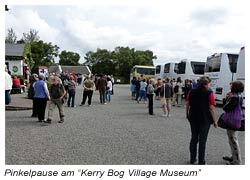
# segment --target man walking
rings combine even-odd
[[[56,76],[50,80],[52,80],[52,85],[50,89],[51,100],[49,106],[48,117],[47,121],[44,122],[47,123],[51,123],[51,122],[53,119],[53,112],[56,106],[58,107],[60,119],[59,123],[63,123],[64,121],[64,109],[63,104],[65,100],[64,97],[66,94],[66,92],[63,85],[60,82],[60,81],[59,77]]]

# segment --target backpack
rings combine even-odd
[[[177,93],[179,90],[179,85],[176,85],[174,88],[174,93]]]

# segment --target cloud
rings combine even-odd
[[[50,26],[46,21],[46,20],[41,18],[37,12],[30,9],[24,11],[20,11],[16,14],[8,13],[6,15],[6,29],[13,28],[16,33],[18,37],[18,39],[21,39],[23,35],[23,33],[28,33],[30,29],[34,29],[38,31],[38,34],[42,40],[50,42],[54,42],[56,39],[59,32],[59,30]]]
[[[191,21],[193,21],[194,22],[196,26],[211,26],[219,24],[224,24],[227,20],[227,18],[229,14],[227,9],[225,8],[220,7],[208,8],[200,7],[193,11],[190,16]]]
[[[140,50],[152,50],[158,58],[155,62],[160,63],[170,59],[181,59],[185,58],[198,59],[206,59],[207,56],[219,50],[229,52],[235,49],[239,49],[244,43],[245,36],[247,31],[243,22],[248,22],[242,20],[243,15],[240,9],[234,4],[222,6],[221,4],[212,4],[210,1],[205,5],[198,0],[199,4],[184,2],[181,7],[178,3],[183,3],[183,1],[179,1],[164,5],[163,1],[157,1],[160,3],[154,3],[145,1],[144,3],[119,3],[115,1],[117,3],[94,3],[90,2],[77,6],[13,6],[11,11],[7,13],[6,20],[6,29],[12,27],[21,36],[23,32],[28,32],[30,28],[37,29],[42,40],[48,41],[59,46],[61,50],[73,51],[79,53],[82,57],[82,63],[84,55],[87,51],[94,51],[98,48],[105,48],[111,50],[118,46],[126,46]]]

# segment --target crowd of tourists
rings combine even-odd
[[[51,123],[53,116],[53,112],[56,106],[59,111],[60,123],[64,122],[64,116],[65,118],[64,109],[64,103],[67,103],[67,106],[72,108],[76,107],[75,100],[76,88],[79,83],[77,83],[75,78],[72,74],[64,73],[59,74],[51,73],[47,81],[41,73],[40,75],[34,74],[31,76],[30,81],[29,97],[33,100],[32,117],[38,117],[39,122]],[[88,106],[91,106],[93,93],[95,90],[99,90],[100,100],[100,104],[106,104],[111,102],[111,95],[114,95],[113,86],[114,82],[112,81],[112,77],[101,74],[99,76],[97,75],[91,77],[88,75],[86,75],[82,83],[83,89],[83,93],[82,100],[80,106],[84,106],[88,97]],[[48,117],[49,118],[45,119],[45,111],[48,99],[49,101],[49,106]]]
[[[148,111],[149,115],[154,115],[154,100],[160,100],[162,107],[163,117],[170,117],[172,106],[183,107],[185,101],[186,109],[186,117],[189,122],[191,131],[191,138],[189,147],[190,153],[190,164],[194,164],[198,161],[199,166],[206,164],[205,156],[206,152],[206,144],[210,126],[218,127],[215,111],[215,99],[213,91],[210,88],[211,78],[204,76],[197,81],[186,79],[183,83],[181,78],[173,79],[168,78],[164,79],[146,79],[142,77],[138,78],[134,77],[131,81],[131,87],[130,87],[132,99],[139,103],[148,103]],[[99,91],[99,96],[100,104],[104,105],[111,102],[111,98],[114,93],[114,80],[112,76],[100,74],[91,76],[87,74],[80,82],[74,74],[66,73],[57,74],[53,73],[47,79],[41,74],[34,74],[30,76],[29,98],[33,99],[32,117],[37,117],[38,121],[50,124],[53,120],[53,112],[57,106],[59,113],[59,119],[58,123],[62,123],[65,121],[64,104],[72,108],[76,107],[75,101],[76,87],[81,84],[83,91],[82,100],[79,106],[84,106],[87,100],[87,106],[91,106],[93,93],[95,90]],[[237,108],[241,109],[242,101],[241,94],[244,90],[244,84],[240,81],[235,81],[231,83],[231,90],[227,95],[224,107],[225,114],[233,111]],[[231,155],[222,157],[230,164],[240,164],[242,163],[239,145],[237,137],[238,129],[227,127],[227,131],[228,139],[231,150]],[[13,85],[13,81],[6,66],[5,71],[5,103],[8,104],[11,102],[10,93]],[[49,105],[47,118],[45,118],[45,113],[47,104]]]
[[[218,127],[215,111],[215,107],[216,103],[214,94],[210,87],[211,79],[205,75],[196,81],[186,79],[183,83],[180,77],[177,80],[168,78],[164,79],[146,79],[142,76],[138,78],[134,77],[131,81],[131,85],[130,87],[132,99],[137,101],[138,104],[142,99],[145,104],[148,100],[148,111],[149,115],[154,115],[153,108],[153,98],[155,94],[155,100],[161,100],[162,108],[164,117],[170,117],[171,107],[175,106],[179,107],[183,106],[185,101],[186,109],[186,117],[189,121],[191,132],[191,138],[189,147],[190,153],[190,164],[195,164],[197,161],[197,151],[198,153],[198,164],[202,165],[206,164],[205,156],[206,144],[209,131],[211,124],[216,128]],[[244,90],[244,84],[240,81],[234,81],[230,84],[231,86],[230,91],[227,95],[223,109],[224,111],[232,116],[230,121],[236,121],[236,117],[242,122],[244,121],[244,116],[242,113],[242,108],[243,99],[241,95]],[[224,160],[228,161],[227,164],[240,164],[242,163],[240,150],[237,135],[238,131],[240,131],[240,127],[237,129],[231,126],[223,127],[227,130],[228,139],[232,155],[223,157]],[[240,116],[234,117],[235,111],[238,107]]]

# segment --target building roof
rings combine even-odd
[[[57,65],[59,66],[50,66],[48,72],[49,70],[49,73],[55,72],[56,73],[60,73],[60,66],[62,71],[63,72],[71,73],[73,72],[77,74],[89,74],[91,73],[88,67],[89,66],[63,66]]]
[[[25,44],[5,44],[5,56],[23,56]]]

